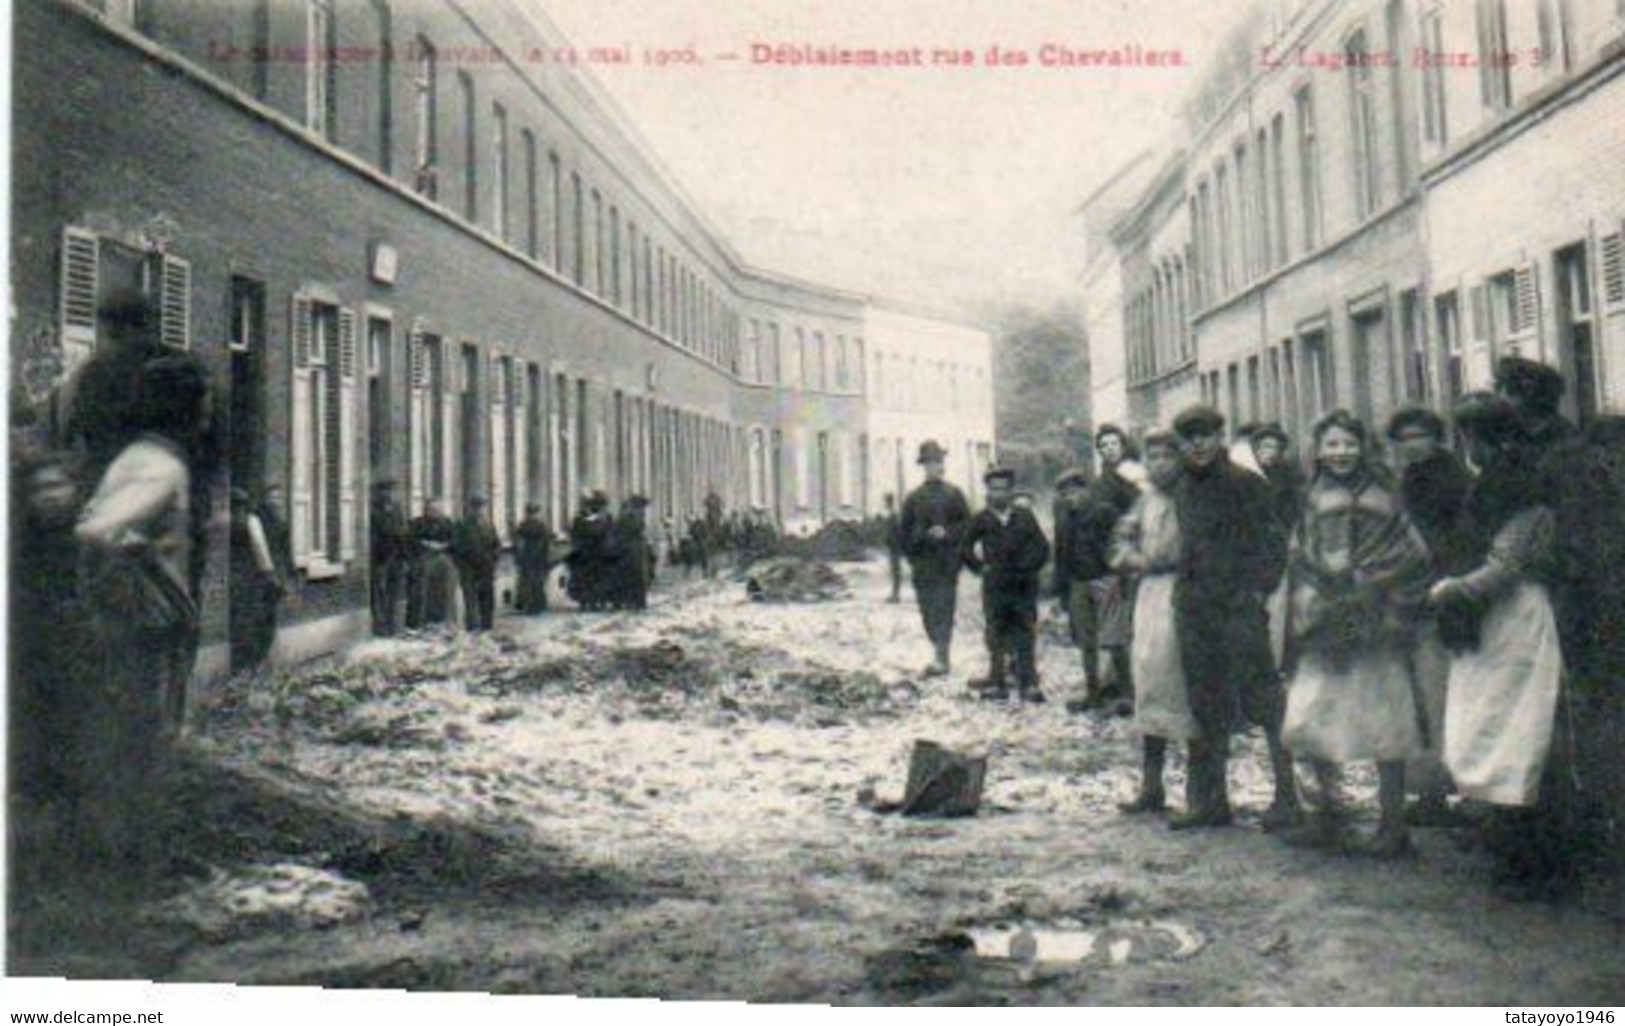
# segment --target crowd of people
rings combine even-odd
[[[1305,475],[1292,457],[1292,440],[1279,424],[1247,425],[1226,445],[1224,416],[1207,405],[1192,406],[1135,445],[1125,432],[1107,424],[1095,436],[1101,472],[1070,471],[1057,481],[1053,547],[1007,469],[987,472],[987,508],[973,514],[962,492],[944,479],[944,451],[927,442],[918,455],[927,480],[905,499],[888,535],[896,564],[906,558],[933,657],[925,676],[948,673],[959,572],[966,568],[981,578],[989,672],[971,687],[988,700],[1044,703],[1034,652],[1044,566],[1082,659],[1083,693],[1066,705],[1073,713],[1132,716],[1144,755],[1139,792],[1121,806],[1125,815],[1168,812],[1164,775],[1170,743],[1187,746],[1185,808],[1168,819],[1173,829],[1219,828],[1233,823],[1227,766],[1235,735],[1256,728],[1267,742],[1274,795],[1260,821],[1290,844],[1400,858],[1412,853],[1412,828],[1477,825],[1496,856],[1500,883],[1519,893],[1552,897],[1572,892],[1581,865],[1617,827],[1625,643],[1613,639],[1624,619],[1625,429],[1607,417],[1582,434],[1559,415],[1563,379],[1543,364],[1508,356],[1496,366],[1496,391],[1467,394],[1446,419],[1420,407],[1401,409],[1379,431],[1342,409],[1313,425]],[[1357,837],[1345,792],[1344,767],[1374,763],[1379,814],[1374,834]]]

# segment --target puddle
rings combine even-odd
[[[1078,964],[1117,967],[1135,963],[1184,960],[1204,948],[1206,940],[1196,928],[1170,920],[1137,919],[1112,921],[1088,926],[1068,923],[1033,924],[1027,923],[1005,923],[967,928],[964,933],[972,940],[976,957],[1025,963]]]

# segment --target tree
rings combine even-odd
[[[995,419],[1001,462],[1016,470],[1020,481],[1041,491],[1064,469],[1080,464],[1075,442],[1080,428],[1086,432],[1090,419],[1087,341],[1080,312],[1070,304],[1059,303],[1043,309],[1025,305],[1004,307],[988,319],[995,327],[994,362]]]

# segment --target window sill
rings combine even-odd
[[[315,558],[305,567],[304,576],[307,582],[332,580],[343,576],[346,568],[341,564],[332,563],[320,558]]]

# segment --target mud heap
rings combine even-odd
[[[845,578],[824,562],[791,556],[769,559],[754,566],[746,577],[746,594],[752,601],[774,603],[802,603],[830,601],[849,596],[850,592]]]

